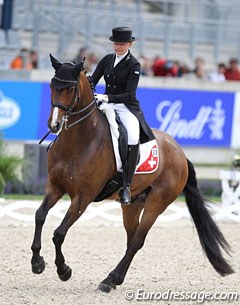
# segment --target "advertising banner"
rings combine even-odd
[[[42,83],[40,101],[40,110],[38,126],[36,137],[37,140],[42,139],[44,135],[48,132],[48,126],[47,126],[51,108],[51,95],[49,83]],[[47,138],[47,140],[51,140],[55,138],[55,135],[51,135],[51,133]]]
[[[235,97],[235,93],[231,92],[220,92],[210,91],[169,89],[149,88],[138,88],[137,93],[137,97],[141,104],[142,109],[146,119],[150,126],[168,133],[181,145],[186,146],[229,147],[231,143],[231,139],[233,118],[233,112]],[[103,92],[103,86],[98,86],[98,92]]]
[[[240,147],[240,139],[239,135],[240,125],[240,93],[228,92],[170,89],[148,88],[139,87],[137,91],[137,95],[147,121],[151,127],[167,132],[181,145],[186,146],[219,147]],[[50,90],[49,83],[19,82],[0,82],[0,130],[3,134],[4,138],[10,140],[39,140],[48,132],[47,123],[50,111]],[[97,86],[97,93],[104,93],[104,86]],[[51,140],[56,136],[50,135],[47,139]]]
[[[42,83],[14,82],[6,82],[0,81],[0,131],[5,139],[22,140],[29,140],[36,139],[37,132],[38,128],[40,109],[40,99],[42,91]]]
[[[240,92],[237,92],[235,95],[234,111],[234,115],[232,123],[232,130],[231,147],[234,148],[240,148]]]
[[[221,92],[189,90],[148,89],[140,88],[138,91],[138,97],[141,102],[142,108],[147,120],[151,127],[164,131],[174,137],[176,141],[182,145],[193,146],[221,146],[226,147],[230,146],[233,114],[233,109],[235,94],[227,92]]]

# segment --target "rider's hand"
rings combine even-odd
[[[103,94],[96,94],[98,93],[94,94],[94,96],[97,100],[97,103],[103,103],[101,102],[108,103],[109,101],[108,96]]]

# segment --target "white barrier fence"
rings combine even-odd
[[[222,187],[222,203],[224,207],[231,205],[236,203],[239,207],[240,205],[240,171],[233,170],[231,171],[222,171],[224,170],[220,171],[220,176]]]
[[[79,218],[78,222],[81,223],[85,222],[96,225],[122,225],[122,217],[120,204],[113,201],[104,201],[100,203],[91,203],[83,215]],[[23,222],[25,225],[30,224],[34,224],[34,217],[36,209],[38,208],[41,202],[39,201],[30,201],[26,200],[16,201],[8,201],[0,200],[0,225],[4,224],[4,219],[9,224],[14,223],[14,221]],[[184,202],[177,202],[170,205],[164,213],[160,215],[157,221],[157,225],[163,225],[167,223],[171,223],[190,219],[190,215],[187,207]],[[211,204],[210,209],[211,213],[216,221],[225,221],[240,222],[240,206],[238,203],[226,206],[219,204]],[[58,220],[59,224],[63,218],[70,204],[70,201],[59,201],[49,212],[47,219],[53,219]]]

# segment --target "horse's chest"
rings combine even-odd
[[[74,164],[73,160],[66,160],[64,161],[53,163],[53,166],[49,169],[51,176],[57,179],[60,177],[65,180],[73,179],[74,169]]]

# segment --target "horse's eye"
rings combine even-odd
[[[69,87],[68,89],[68,93],[73,93],[75,89],[74,85],[73,87]]]

